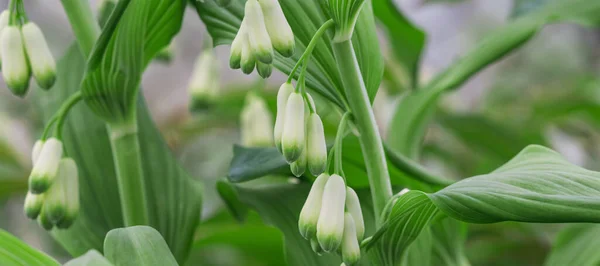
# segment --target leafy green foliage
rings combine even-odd
[[[49,266],[60,265],[59,263],[47,255],[29,246],[17,238],[5,231],[0,229],[0,261],[2,265],[11,266]]]
[[[300,57],[316,31],[328,18],[321,8],[321,0],[305,1],[285,0],[279,2],[296,38],[296,51],[292,57],[286,58],[276,53],[274,62],[274,66],[281,71],[288,74]],[[383,72],[383,62],[379,49],[371,49],[379,46],[376,32],[371,30],[374,25],[373,13],[370,5],[365,5],[358,18],[352,40],[362,74],[371,100],[373,100],[379,86]],[[331,47],[331,34],[327,34],[316,46],[308,68],[306,79],[307,86],[344,109],[345,93]],[[214,45],[222,45],[231,43],[237,32],[244,13],[244,0],[233,0],[227,7],[220,7],[212,1],[193,1],[200,16],[212,37]]]
[[[112,229],[123,227],[123,222],[115,172],[108,134],[104,123],[82,105],[77,105],[70,113],[65,124],[64,141],[67,154],[77,162],[80,174],[80,192],[81,210],[75,223],[69,230],[54,230],[52,233],[65,249],[74,256],[79,256],[91,249],[102,251],[105,234]],[[171,155],[168,147],[153,123],[143,102],[139,101],[137,112],[142,164],[145,175],[147,202],[149,209],[150,225],[155,228],[162,234],[175,257],[180,262],[184,261],[190,248],[194,231],[199,221],[201,203],[200,188],[183,170]],[[58,79],[54,88],[37,99],[47,120],[68,96],[78,90],[86,64],[77,47],[71,47],[58,65]]]
[[[106,121],[113,123],[122,122],[129,119],[134,114],[140,81],[143,71],[156,54],[169,44],[172,38],[180,29],[186,2],[182,0],[160,0],[138,1],[125,0],[119,2],[107,23],[92,53],[82,87],[83,98],[92,111]]]
[[[64,266],[113,266],[113,264],[107,260],[104,256],[97,251],[95,250],[91,250],[89,251],[83,255],[70,261],[63,265]]]
[[[418,158],[420,150],[420,146],[428,124],[440,96],[445,92],[459,87],[477,72],[521,46],[533,37],[546,23],[571,22],[583,25],[599,25],[600,19],[596,15],[600,10],[600,5],[598,1],[582,0],[575,1],[556,1],[537,11],[521,17],[492,33],[478,44],[476,48],[467,54],[462,59],[439,75],[430,83],[421,89],[410,93],[402,99],[398,106],[390,127],[389,142],[393,148],[410,158]]]
[[[178,266],[177,262],[171,253],[165,241],[162,237],[159,232],[152,228],[147,226],[132,226],[134,227],[123,228],[111,230],[106,237],[104,245],[104,250],[106,258],[116,266],[137,265],[149,265]]]
[[[600,242],[599,238],[600,234],[600,226],[589,224],[578,224],[569,226],[561,231],[557,236],[550,255],[545,263],[546,266],[573,265],[589,266],[598,265],[600,262],[600,255],[598,252],[598,248],[600,248]]]

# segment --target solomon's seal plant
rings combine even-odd
[[[205,257],[205,246],[224,244],[253,250],[242,257],[252,258],[265,247],[277,246],[278,256],[268,256],[255,264],[304,266],[355,265],[396,266],[471,265],[464,247],[469,223],[484,224],[508,221],[534,223],[590,223],[563,230],[546,265],[599,265],[595,242],[600,233],[595,223],[600,222],[600,173],[571,164],[555,151],[539,145],[527,146],[502,166],[459,181],[446,178],[447,172],[433,173],[418,161],[429,119],[434,116],[441,95],[460,86],[481,69],[529,41],[545,24],[567,21],[597,27],[600,3],[590,0],[554,1],[520,16],[484,39],[473,51],[426,84],[416,82],[424,34],[410,23],[389,0],[106,0],[101,3],[97,19],[87,0],[60,0],[75,36],[75,43],[56,64],[41,29],[28,18],[23,0],[11,0],[7,9],[0,14],[0,56],[3,78],[13,95],[25,97],[32,76],[41,89],[31,93],[45,123],[31,151],[31,167],[24,195],[24,215],[46,229],[75,259],[66,265],[182,265],[200,264],[187,258]],[[140,83],[150,62],[166,58],[190,5],[194,7],[210,36],[197,57],[187,88],[192,112],[183,116],[183,126],[175,120],[158,130],[146,108]],[[186,153],[190,139],[212,127],[231,128],[240,133],[241,145],[235,145],[227,178],[200,188],[170,152]],[[18,261],[17,265],[60,265],[55,260],[0,230],[0,263]],[[383,134],[373,110],[373,102],[383,79],[387,85],[404,87],[387,134]],[[260,86],[239,84],[237,90],[220,90],[231,82],[220,82],[218,45],[229,45],[229,66],[258,79],[276,78],[279,70],[285,77],[274,84],[260,79]],[[213,189],[224,202],[201,212],[201,192]],[[454,155],[452,148],[436,149],[430,142],[427,151]],[[391,54],[384,56],[378,40],[388,40]],[[435,122],[449,128],[447,110],[440,108],[444,116]],[[219,155],[211,149],[203,153],[211,162]],[[396,64],[406,74],[394,78]],[[461,127],[463,134],[469,136],[471,125]],[[233,215],[216,211],[222,205]],[[191,158],[193,166],[202,164]],[[379,39],[377,32],[388,35]]]

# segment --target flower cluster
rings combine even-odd
[[[273,128],[272,115],[267,106],[263,98],[252,92],[247,94],[245,101],[245,104],[241,112],[241,129],[242,145],[249,147],[271,147],[273,144]]]
[[[282,55],[289,58],[294,52],[295,42],[293,33],[289,25],[277,0],[247,0],[245,7],[245,13],[238,32],[231,45],[230,58],[230,67],[234,69],[241,68],[245,74],[250,74],[256,68],[261,77],[266,78],[272,74],[273,48]]]
[[[71,158],[62,158],[63,154],[63,145],[61,141],[53,138],[44,141],[40,140],[36,142],[32,153],[33,169],[29,178],[29,190],[25,200],[24,211],[27,217],[34,219],[38,219],[39,224],[46,230],[50,230],[55,226],[62,229],[70,227],[78,215],[79,209],[79,186],[77,165]]]
[[[218,61],[212,49],[206,49],[200,53],[196,61],[188,86],[188,90],[191,96],[190,109],[193,110],[203,110],[208,108],[213,102],[218,93],[219,83],[219,78]]]
[[[56,78],[56,64],[41,30],[35,23],[16,19],[14,14],[10,11],[6,10],[0,14],[0,60],[2,64],[2,71],[4,79],[8,87],[16,95],[22,97],[28,92],[30,78],[32,73],[39,87],[45,89],[49,89],[54,85]]]
[[[327,150],[324,133],[323,124],[319,116],[315,111],[315,105],[310,94],[294,91],[294,87],[289,83],[284,83],[280,88],[277,97],[277,113],[274,132],[274,140],[278,149],[284,156],[287,162],[291,164],[292,173],[297,176],[301,176],[305,171],[307,166],[312,174],[316,176],[324,172],[327,164]]]
[[[299,223],[299,229],[302,236],[310,241],[314,251],[318,253],[323,252],[341,252],[342,258],[346,265],[352,265],[356,263],[360,260],[360,249],[359,242],[363,239],[365,231],[364,222],[359,200],[355,191],[351,188],[346,186],[344,178],[336,174],[330,175],[323,173],[315,180],[300,214]]]

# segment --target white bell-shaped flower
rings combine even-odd
[[[291,171],[294,176],[298,177],[302,176],[305,172],[307,167],[307,149],[305,148],[302,152],[300,156],[297,160],[290,164]]]
[[[256,64],[256,68],[259,75],[264,79],[266,79],[270,77],[272,73],[272,64],[267,64],[260,61],[257,61]]]
[[[34,22],[28,22],[22,26],[21,30],[26,53],[28,57],[30,65],[34,78],[39,86],[44,89],[50,89],[54,84],[56,80],[56,62],[48,46],[45,38],[40,28]]]
[[[237,33],[231,45],[230,54],[230,59],[229,64],[232,69],[239,69],[241,66],[241,60],[243,47],[245,44],[247,37],[247,27],[244,19],[241,23]]]
[[[66,213],[67,200],[66,195],[66,187],[68,180],[66,165],[65,163],[71,159],[62,159],[60,162],[57,174],[52,184],[48,190],[44,193],[45,197],[44,207],[45,209],[45,214],[50,221],[54,224],[56,224],[62,220]]]
[[[295,41],[293,32],[282,10],[278,0],[260,0],[260,4],[263,12],[266,27],[273,47],[282,55],[286,57],[289,57],[293,55],[295,46]]]
[[[248,38],[244,38],[243,41],[241,57],[241,69],[243,73],[248,74],[252,73],[255,67],[256,63],[256,59],[252,51]]]
[[[250,147],[271,147],[273,144],[273,128],[272,115],[265,102],[262,98],[252,93],[249,93],[246,98],[246,102],[241,114],[241,125],[242,145]]]
[[[309,239],[313,238],[316,234],[317,230],[317,226],[321,209],[324,189],[326,184],[329,179],[329,174],[323,173],[317,177],[312,186],[305,203],[301,211],[299,219],[299,229],[301,234],[304,238]]]
[[[9,23],[9,19],[10,13],[8,10],[5,10],[0,13],[0,35],[1,37],[2,30],[7,27]],[[1,57],[1,52],[0,53],[0,67],[2,62]],[[1,41],[0,43],[0,52],[1,50],[1,45],[2,47]]]
[[[275,144],[278,150],[282,152],[281,144],[284,126],[285,114],[288,99],[290,95],[294,90],[293,84],[285,82],[281,85],[278,92],[277,97],[277,111],[274,132],[274,138]]]
[[[323,172],[324,172],[327,164],[327,149],[324,132],[323,125],[319,115],[315,113],[310,114],[307,125],[307,143],[308,161],[308,165],[310,172],[314,175],[318,175]]]
[[[364,236],[365,230],[364,220],[360,203],[359,199],[356,192],[351,188],[347,186],[346,193],[346,206],[347,212],[351,214],[353,218],[354,223],[356,230],[357,240],[361,242]]]
[[[199,110],[206,109],[212,102],[218,93],[219,85],[219,79],[218,62],[213,51],[210,49],[201,52],[196,61],[189,83],[188,88],[191,98],[191,108],[194,110]]]
[[[319,217],[317,228],[317,238],[323,250],[330,252],[335,251],[341,246],[344,229],[344,209],[346,194],[346,186],[342,177],[336,174],[335,174],[330,177],[325,186],[323,194],[321,210]]]
[[[38,158],[35,163],[29,179],[29,190],[35,194],[40,194],[46,192],[53,182],[57,174],[63,151],[62,142],[54,138],[50,138],[44,143]]]
[[[65,212],[63,218],[57,224],[57,228],[69,228],[73,224],[77,217],[79,213],[80,206],[79,183],[79,178],[77,165],[74,160],[70,158],[66,158],[61,161],[61,172],[64,176],[64,189],[66,201]]]
[[[54,225],[49,218],[47,214],[46,216],[47,210],[45,203],[44,205],[42,208],[42,209],[37,218],[38,223],[40,226],[41,227],[46,230],[49,231],[53,229]]]
[[[282,140],[282,152],[288,163],[292,163],[300,157],[305,148],[306,143],[305,139],[305,103],[301,93],[297,92],[290,93],[286,106],[286,107]]]
[[[254,55],[258,61],[269,64],[273,62],[273,48],[265,23],[261,7],[257,0],[247,0],[245,7],[244,19],[247,24],[247,29],[250,46]]]
[[[36,162],[39,157],[40,154],[45,141],[41,140],[37,140],[34,145],[32,151],[32,163],[34,166]]]
[[[350,266],[356,264],[360,259],[360,248],[356,233],[355,223],[353,217],[350,213],[345,213],[344,220],[344,229],[342,245],[341,246],[342,258],[345,264]]]
[[[23,44],[21,33],[18,27],[14,26],[7,26],[1,31],[0,42],[1,49],[0,53],[2,58],[2,71],[4,79],[7,85],[15,95],[22,97],[26,94],[29,86],[30,74],[30,70]]]
[[[44,194],[34,194],[30,192],[28,192],[25,199],[24,208],[24,212],[27,217],[31,219],[36,219],[41,211],[44,203]]]

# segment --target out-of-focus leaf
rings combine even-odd
[[[410,80],[404,84],[409,84],[410,88],[417,88],[419,65],[421,56],[425,41],[425,33],[414,25],[401,13],[392,0],[372,0],[373,10],[376,17],[386,29],[395,59],[401,64],[400,70],[407,74],[403,76],[410,78]]]
[[[13,194],[26,193],[28,185],[27,180],[27,175],[20,173],[16,173],[13,171],[5,170],[0,168],[0,199],[8,196]]]
[[[52,234],[71,255],[79,256],[91,249],[102,251],[104,238],[111,229],[123,227],[123,222],[117,182],[109,139],[105,124],[99,119],[84,105],[80,104],[72,109],[66,121],[63,138],[67,154],[77,162],[80,175],[80,192],[81,210],[75,223],[69,230],[53,230]],[[144,103],[140,101],[137,112],[142,165],[145,176],[146,191],[150,225],[155,228],[162,234],[175,257],[181,262],[185,260],[191,244],[194,231],[199,221],[201,202],[201,193],[198,185],[186,174],[173,157],[150,117]],[[64,58],[59,62],[57,83],[51,91],[41,93],[37,99],[46,122],[67,97],[79,89],[86,62],[76,47],[71,47]]]
[[[279,2],[296,38],[296,53],[290,58],[286,58],[275,52],[274,66],[281,71],[288,74],[298,60],[318,28],[328,19],[321,6],[321,2],[317,0],[306,1],[284,0]],[[371,100],[373,100],[379,86],[383,72],[383,60],[379,49],[372,49],[379,46],[376,33],[374,29],[374,20],[371,5],[365,5],[359,16],[352,39],[358,62]],[[326,34],[315,47],[306,78],[307,86],[344,109],[344,98],[345,92],[342,85],[341,79],[331,47],[330,35]],[[244,13],[244,0],[232,0],[228,6],[220,7],[212,1],[193,1],[200,16],[212,37],[215,45],[222,45],[231,43],[237,32]]]
[[[248,208],[239,200],[239,196],[236,191],[230,183],[224,180],[219,180],[216,184],[216,188],[219,195],[224,202],[228,209],[232,214],[238,221],[243,222],[248,214]]]
[[[401,264],[403,266],[411,266],[415,265],[424,266],[434,266],[437,264],[432,264],[432,259],[433,237],[430,229],[425,227],[419,236],[415,239],[413,244],[408,247],[406,254]]]
[[[533,12],[542,7],[546,4],[552,1],[557,1],[555,0],[514,0],[513,8],[511,13],[511,17],[518,17]]]
[[[104,251],[106,258],[116,266],[145,265],[178,266],[177,262],[171,253],[169,248],[159,232],[151,227],[145,226],[133,226],[133,227],[114,229],[107,234],[104,244]]]
[[[433,223],[431,227],[432,235],[433,238],[432,243],[433,247],[432,252],[432,266],[438,265],[455,266],[466,266],[470,265],[466,255],[464,247],[466,242],[467,234],[467,226],[466,224],[451,218],[445,218]]]
[[[62,266],[113,266],[113,264],[108,261],[105,257],[97,251],[95,250],[91,250],[81,256],[72,260],[71,260]]]
[[[532,145],[525,149],[509,162],[491,173],[464,179],[437,192],[429,194],[413,190],[400,197],[394,205],[391,214],[383,227],[377,232],[367,248],[371,248],[371,257],[378,259],[379,265],[395,265],[401,261],[406,249],[435,215],[440,212],[453,218],[472,223],[490,223],[506,221],[542,223],[581,222],[600,222],[600,173],[587,170],[569,163],[557,153],[542,146]]]
[[[430,83],[421,89],[408,93],[400,102],[391,123],[388,140],[391,146],[396,150],[413,159],[419,156],[420,147],[429,122],[439,98],[445,92],[457,88],[479,71],[524,44],[530,39],[545,25],[549,23],[570,22],[588,26],[599,26],[600,18],[597,14],[600,10],[600,2],[592,0],[576,0],[574,1],[555,1],[537,11],[521,17],[509,23],[480,41],[476,48],[466,55],[462,59],[440,74]]]
[[[29,246],[25,243],[2,229],[0,229],[0,264],[7,266],[49,266],[60,265],[57,261],[45,254]]]
[[[575,265],[582,266],[594,266],[600,264],[600,254],[598,251],[600,248],[600,225],[586,224],[570,225],[561,231],[556,238],[551,252],[544,265],[549,266]]]

